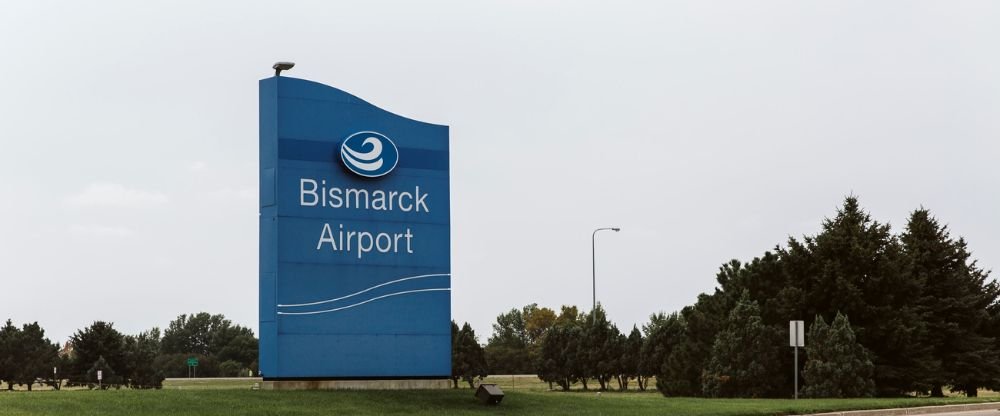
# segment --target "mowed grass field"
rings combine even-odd
[[[998,398],[967,399],[963,398],[929,399],[925,398],[817,400],[718,399],[666,398],[655,392],[606,392],[582,391],[560,392],[547,390],[547,384],[534,381],[531,377],[505,377],[487,379],[499,383],[505,390],[506,396],[500,406],[486,407],[474,400],[473,391],[466,387],[455,390],[409,391],[262,391],[250,389],[256,380],[170,380],[162,390],[119,390],[97,391],[85,390],[0,392],[0,415],[320,415],[339,414],[362,415],[399,414],[414,415],[475,415],[480,414],[523,415],[666,415],[767,415],[800,414],[828,411],[871,408],[905,407],[990,401]]]

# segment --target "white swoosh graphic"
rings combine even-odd
[[[407,294],[437,291],[450,291],[450,288],[434,288],[432,289],[424,289],[405,291],[392,293],[380,296],[350,305],[342,307],[319,311],[303,312],[276,312],[280,315],[307,315],[327,313],[334,312],[355,307],[377,300],[385,298]]]
[[[362,148],[370,143],[373,147],[372,150],[365,153],[358,152],[346,146],[342,148],[349,153],[355,159],[365,162],[370,162],[380,157],[382,150],[382,144],[380,140],[375,137],[367,137],[362,144]]]
[[[359,161],[349,154],[342,152],[342,156],[354,167],[361,170],[368,172],[373,172],[377,170],[382,167],[383,163],[383,159],[379,159],[375,162],[367,163]],[[344,147],[344,150],[351,152],[349,148]]]
[[[450,276],[450,273],[444,273],[442,274],[429,274],[406,277],[395,280],[382,283],[351,294],[336,298],[313,302],[297,304],[278,304],[277,307],[302,307],[334,302],[348,298],[385,286],[405,281],[431,277]]]

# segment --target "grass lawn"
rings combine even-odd
[[[0,415],[232,415],[318,415],[341,414],[360,415],[383,414],[430,415],[453,414],[509,414],[678,415],[773,415],[867,408],[902,407],[989,401],[989,398],[974,399],[956,398],[937,399],[913,398],[896,399],[782,400],[665,398],[657,393],[573,392],[550,392],[525,383],[525,389],[518,388],[515,378],[515,388],[507,390],[503,403],[495,407],[482,406],[474,400],[470,389],[421,391],[254,391],[249,388],[253,381],[170,381],[163,390],[140,391],[124,390],[94,391],[82,390],[62,391],[10,392],[0,391]]]

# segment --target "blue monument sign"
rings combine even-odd
[[[450,220],[448,127],[420,122],[390,113],[336,88],[305,80],[274,76],[259,82],[260,174],[260,249],[259,268],[260,370],[265,380],[318,380],[443,379],[450,375]]]

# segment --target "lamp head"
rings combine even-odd
[[[620,231],[620,228],[611,228],[613,231],[618,232]]]
[[[295,66],[295,62],[287,62],[281,61],[283,62],[276,62],[272,67],[275,71],[275,76],[280,76],[281,71],[286,70],[290,70]]]

